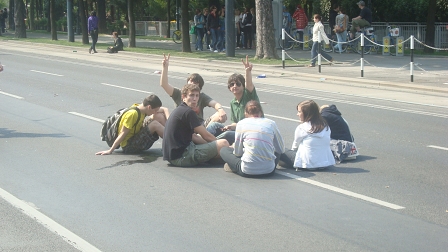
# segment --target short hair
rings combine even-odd
[[[240,74],[235,73],[231,75],[228,80],[228,85],[233,82],[235,81],[236,82],[241,83],[244,88],[245,88],[245,78]]]
[[[297,106],[297,110],[300,108],[303,119],[303,122],[310,122],[311,124],[311,128],[309,132],[312,133],[317,133],[322,131],[328,125],[324,118],[321,116],[319,107],[315,101],[311,100],[307,100],[300,102]]]
[[[201,91],[204,85],[204,81],[202,77],[202,76],[197,73],[194,73],[190,75],[187,79],[187,84],[190,81],[198,85]]]
[[[322,110],[329,107],[329,105],[321,105],[320,108],[320,112],[322,112]]]
[[[190,93],[195,91],[200,92],[200,89],[198,85],[194,84],[187,84],[182,88],[181,92],[182,96],[186,96]]]
[[[112,35],[114,36],[118,36],[118,33],[117,32],[113,32]]]
[[[209,9],[210,8],[205,8],[204,7],[203,12],[207,11],[208,13]]]
[[[214,5],[211,5],[210,7],[210,11],[214,10],[212,9],[216,9],[218,8]]]
[[[196,13],[197,15],[201,13],[201,11],[198,7],[196,10]]]
[[[143,100],[143,104],[145,107],[149,105],[151,105],[151,108],[158,108],[162,106],[162,102],[161,101],[157,95],[151,94],[153,95],[150,95]]]
[[[91,13],[91,16],[96,16],[96,12],[95,11],[91,11],[90,15]]]
[[[260,103],[259,102],[255,100],[252,100],[248,102],[245,107],[245,113],[249,115],[256,116],[260,116],[264,114]]]
[[[318,14],[314,14],[314,18],[317,18],[319,21],[323,18]]]

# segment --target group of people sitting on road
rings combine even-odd
[[[224,124],[227,120],[227,115],[221,104],[214,100],[202,91],[204,80],[199,74],[191,74],[187,79],[187,83],[181,90],[168,84],[168,69],[170,56],[164,56],[160,81],[160,85],[175,103],[176,108],[170,112],[162,104],[159,98],[155,95],[150,95],[140,104],[133,104],[144,116],[140,118],[137,111],[133,109],[126,112],[120,121],[118,136],[110,149],[95,153],[99,155],[108,155],[121,146],[124,153],[138,153],[150,148],[159,137],[163,138],[162,144],[163,160],[168,161],[171,165],[181,167],[191,167],[206,163],[223,163],[226,171],[233,172],[243,176],[256,176],[272,174],[279,163],[285,168],[322,169],[335,164],[335,158],[330,147],[330,142],[332,138],[336,140],[351,137],[348,126],[335,105],[319,107],[313,100],[302,101],[296,107],[300,122],[295,131],[291,150],[285,151],[284,141],[274,120],[265,118],[255,87],[252,81],[252,65],[246,55],[246,61],[242,60],[246,75],[232,74],[229,78],[227,84],[228,90],[235,96],[230,103],[230,124]],[[204,118],[203,108],[212,107],[217,111],[210,118]]]

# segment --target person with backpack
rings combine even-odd
[[[113,153],[115,149],[122,147],[124,154],[130,154],[139,153],[150,148],[156,140],[157,141],[161,136],[163,139],[164,125],[166,123],[159,118],[164,117],[169,117],[169,115],[166,108],[162,107],[162,103],[158,96],[154,95],[150,95],[145,98],[141,104],[134,104],[124,112],[116,123],[112,123],[113,128],[105,129],[104,126],[109,121],[107,120],[103,125],[102,136],[104,141],[114,141],[109,150],[97,152],[96,155],[108,155]],[[112,131],[112,137],[108,138],[103,131]],[[109,139],[115,137],[115,139]]]

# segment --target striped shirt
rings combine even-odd
[[[246,118],[238,122],[236,129],[234,151],[235,156],[241,156],[241,170],[246,174],[255,175],[271,173],[275,168],[275,153],[280,154],[284,152],[284,143],[276,123],[272,120],[265,118]]]

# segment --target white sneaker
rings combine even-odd
[[[217,50],[212,51],[215,52],[215,53],[219,51]]]
[[[209,47],[210,51],[213,51],[213,49],[209,44]]]

